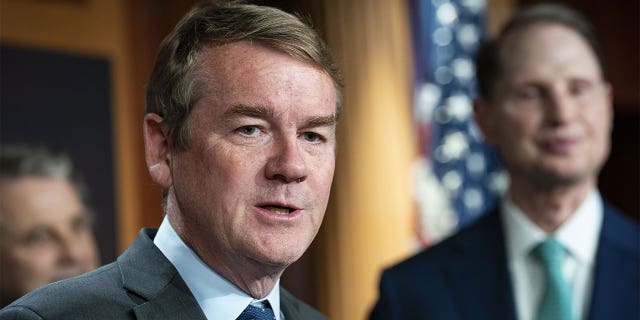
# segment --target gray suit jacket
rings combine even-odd
[[[157,229],[143,229],[133,243],[116,261],[84,275],[45,286],[30,293],[19,299],[0,311],[0,320],[11,319],[190,319],[206,319],[197,302],[176,269],[153,243]],[[286,320],[320,320],[326,318],[314,309],[295,298],[285,290],[281,289],[281,308]]]

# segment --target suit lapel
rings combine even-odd
[[[128,291],[128,295],[139,304],[132,309],[138,319],[206,319],[197,302],[176,270],[153,243],[152,239],[155,235],[156,230],[143,229],[129,249],[116,261],[121,271],[124,289]]]
[[[164,319],[197,319],[206,320],[205,316],[197,303],[184,283],[184,282],[179,276],[172,281],[165,288],[159,292],[157,296],[142,304],[133,309],[137,319],[141,320]]]
[[[303,319],[301,314],[296,300],[285,290],[282,287],[280,290],[280,307],[283,314],[286,320]]]
[[[484,217],[475,225],[463,231],[465,235],[457,238],[457,243],[452,244],[456,247],[457,252],[449,264],[445,266],[444,271],[445,277],[451,286],[462,319],[515,319],[515,310],[512,293],[510,277],[507,266],[506,252],[504,246],[502,225],[499,213],[495,210]]]
[[[300,319],[309,320],[327,320],[324,316],[311,307],[307,305],[303,302],[297,299],[287,291],[280,287],[280,307],[283,314],[286,320],[296,320]]]
[[[640,268],[638,241],[638,227],[626,221],[611,207],[605,205],[604,217],[595,260],[594,278],[589,319],[625,319],[638,318],[640,295],[638,288]]]

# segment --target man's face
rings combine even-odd
[[[16,298],[36,288],[49,283],[74,276],[92,270],[98,266],[98,256],[89,218],[85,212],[78,195],[68,181],[42,177],[25,177],[16,179],[0,178],[0,291],[4,298]]]
[[[611,94],[609,85],[603,81],[600,68],[592,51],[584,40],[572,30],[560,25],[543,24],[530,27],[507,38],[501,57],[503,73],[495,88],[494,97],[488,104],[478,108],[477,119],[488,141],[496,145],[514,182],[567,183],[585,182],[595,183],[597,175],[609,152],[609,139],[612,119]]]
[[[299,258],[311,243],[321,224],[327,204],[334,171],[336,139],[335,132],[335,90],[330,76],[318,69],[260,45],[240,42],[205,49],[200,55],[197,75],[200,97],[186,121],[189,132],[189,145],[185,151],[172,151],[170,162],[173,194],[169,198],[169,206],[174,198],[180,213],[174,216],[169,208],[169,218],[185,242],[214,269],[240,267],[249,263],[274,266],[276,269],[287,266]]]

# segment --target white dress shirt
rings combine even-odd
[[[530,220],[524,214],[511,200],[508,196],[503,199],[501,212],[505,236],[508,264],[513,286],[517,317],[521,320],[531,320],[535,318],[544,287],[544,276],[542,267],[537,259],[531,253],[533,248],[547,237],[553,237],[563,245],[567,252],[563,261],[562,270],[566,281],[570,284],[572,295],[572,310],[574,319],[583,319],[587,315],[592,290],[594,262],[603,216],[603,202],[599,193],[595,190],[588,195],[570,218],[552,234],[548,235]]]
[[[277,320],[281,320],[279,280],[265,299],[256,300],[210,268],[185,244],[172,227],[166,215],[154,239],[155,244],[174,266],[189,288],[208,320],[227,319],[232,320],[237,318],[248,305],[253,302],[267,300],[272,308]]]

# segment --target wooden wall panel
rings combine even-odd
[[[163,219],[161,189],[151,182],[144,160],[144,149],[142,135],[142,129],[146,88],[160,44],[164,38],[195,1],[191,0],[137,0],[135,1],[126,1],[124,8],[125,18],[128,28],[126,41],[128,45],[127,55],[131,61],[130,78],[131,93],[128,97],[133,111],[129,116],[129,122],[136,128],[135,137],[136,150],[141,150],[135,163],[135,178],[138,182],[136,191],[140,205],[139,211],[129,218],[127,233],[129,240],[133,240],[140,227],[158,227]]]
[[[327,213],[319,240],[323,245],[318,267],[321,287],[319,294],[320,309],[334,319],[364,319],[376,298],[378,282],[381,269],[414,251],[412,186],[411,181],[411,165],[416,156],[416,145],[411,118],[411,57],[408,13],[406,4],[402,1],[375,0],[364,3],[354,0],[327,0],[325,4],[324,23],[327,40],[342,67],[346,85],[344,91],[344,111],[338,129],[338,157],[331,206]]]

